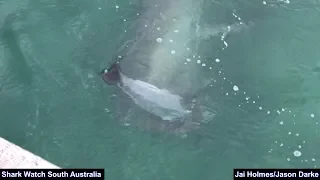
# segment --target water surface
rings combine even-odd
[[[215,80],[203,92],[203,96],[211,99],[211,105],[217,112],[216,116],[198,131],[191,133],[184,139],[170,135],[148,132],[135,128],[125,127],[116,120],[116,109],[114,103],[117,99],[117,89],[106,85],[96,74],[102,68],[110,64],[123,44],[133,38],[134,23],[145,10],[138,2],[122,1],[41,1],[28,1],[0,0],[0,136],[1,136],[62,167],[101,167],[106,169],[106,176],[110,179],[231,179],[233,168],[311,168],[319,166],[318,159],[318,151],[320,100],[319,89],[320,71],[319,30],[320,2],[312,0],[300,1],[252,1],[246,0],[236,1],[205,1],[199,19],[200,25],[205,28],[207,33],[202,33],[203,39],[192,52],[190,62],[186,59],[186,66],[195,64]],[[223,33],[230,24],[233,31],[224,37]],[[245,26],[233,26],[241,23]]]

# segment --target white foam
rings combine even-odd
[[[303,154],[299,151],[297,150],[293,152],[294,156],[299,157]]]
[[[238,86],[234,85],[233,88],[234,91],[239,91],[239,90]]]
[[[158,38],[155,40],[159,43],[161,43],[163,41],[162,38]]]

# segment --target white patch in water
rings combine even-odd
[[[171,54],[175,54],[177,52],[175,50],[171,50]]]
[[[233,88],[234,91],[239,91],[239,90],[238,86],[234,85]]]
[[[226,41],[222,42],[224,43],[225,47],[228,47],[228,45]]]
[[[200,64],[201,62],[201,60],[197,60],[197,63]]]
[[[134,80],[123,75],[121,75],[122,81],[122,85],[118,87],[120,87],[124,92],[130,96],[137,105],[149,112],[160,117],[164,120],[175,120],[175,118],[180,118],[186,115],[191,112],[183,108],[180,102],[181,98],[180,96],[172,93],[164,89],[160,89],[153,85],[139,80]]]
[[[162,38],[158,38],[155,40],[159,43],[161,43],[163,41]]]
[[[303,154],[299,151],[297,150],[293,152],[293,153],[295,157],[299,157]]]

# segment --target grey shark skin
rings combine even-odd
[[[119,63],[120,75],[121,79],[119,86],[131,99],[138,106],[149,113],[131,113],[137,110],[136,106],[128,104],[127,98],[117,100],[117,111],[122,115],[121,120],[126,124],[135,126],[141,129],[156,131],[172,132],[182,135],[189,131],[197,129],[204,119],[197,98],[201,89],[208,85],[210,79],[201,78],[201,66],[196,63],[191,63],[185,66],[186,58],[191,57],[195,52],[197,37],[197,23],[199,14],[201,14],[201,0],[147,0],[141,2],[146,10],[134,24],[132,28],[136,37],[129,43],[125,45],[129,47],[122,50],[121,56],[123,56]],[[214,112],[210,111],[211,115],[210,119],[214,116]],[[173,111],[179,114],[174,118]]]

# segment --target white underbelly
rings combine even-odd
[[[160,117],[164,120],[173,120],[182,118],[190,112],[183,108],[181,104],[181,97],[170,92],[164,89],[160,89],[153,85],[139,80],[134,80],[125,76],[122,76],[122,84],[120,87],[123,91],[131,97],[135,104],[136,104],[143,109],[155,115]]]

